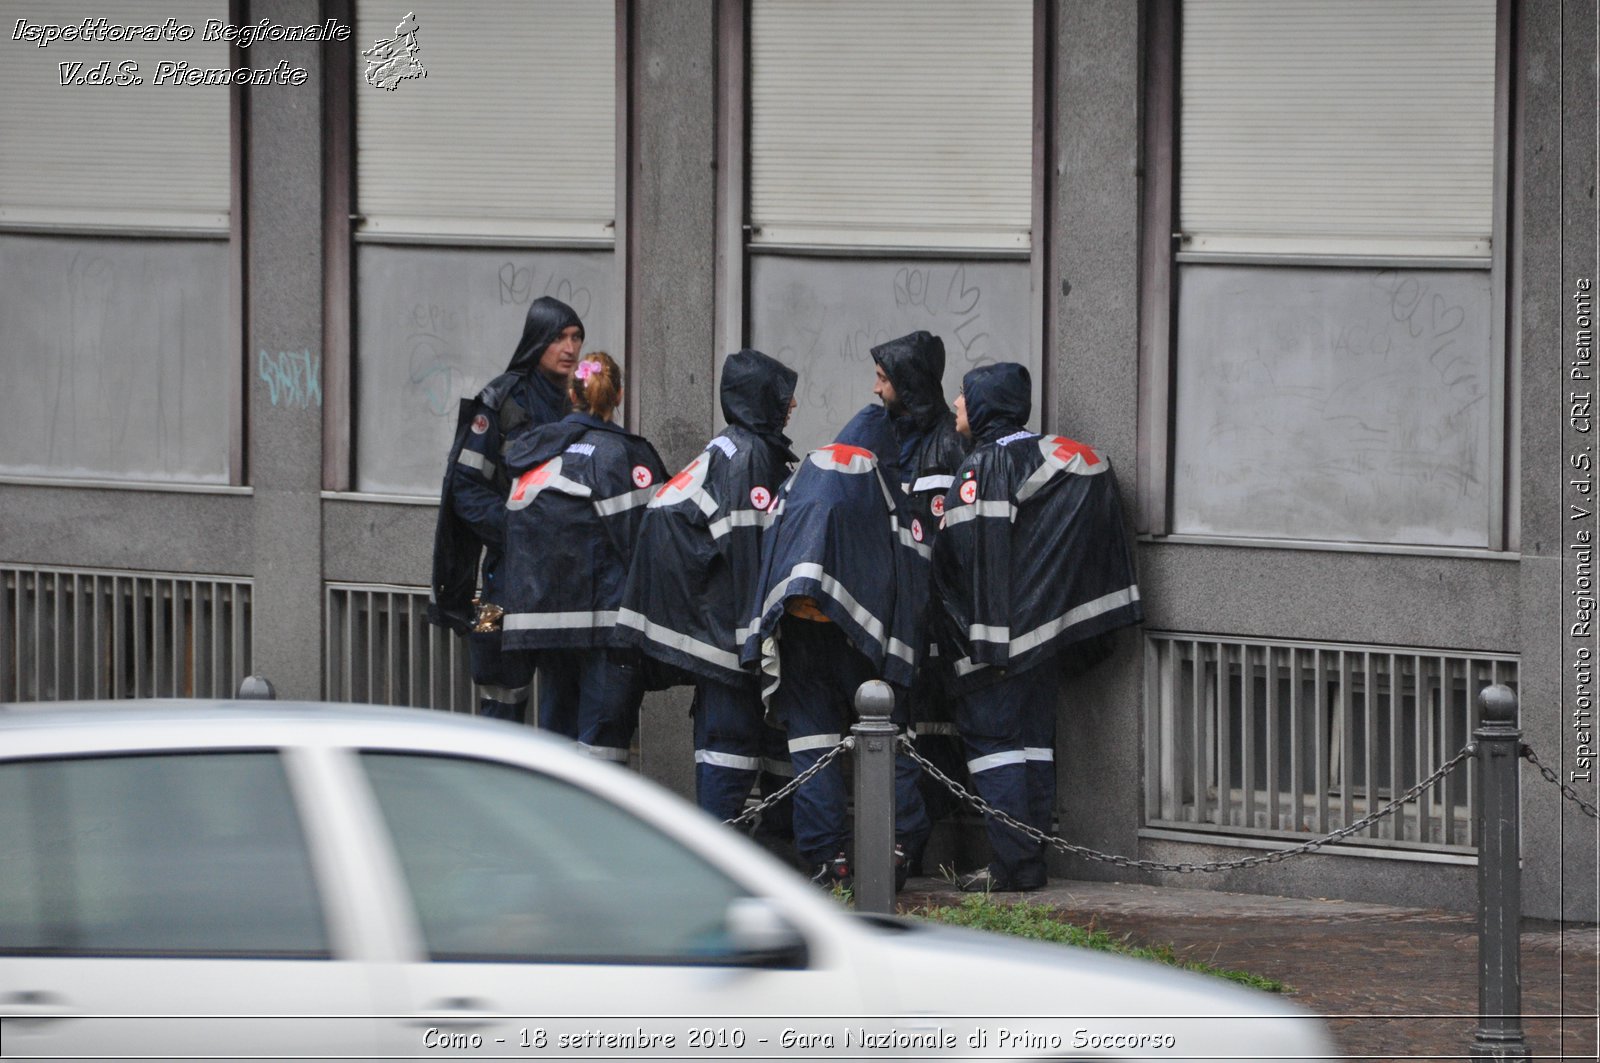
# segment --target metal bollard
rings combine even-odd
[[[892,914],[895,896],[893,854],[895,831],[895,801],[894,797],[896,728],[889,718],[895,701],[892,687],[880,680],[868,680],[858,688],[854,702],[860,720],[850,728],[856,740],[854,756],[855,786],[855,856],[853,898],[858,911]]]
[[[276,700],[276,693],[273,684],[263,676],[255,674],[242,679],[236,697],[243,700]]]
[[[1469,1055],[1475,1059],[1528,1059],[1530,1054],[1521,1025],[1520,974],[1520,817],[1518,790],[1521,732],[1516,723],[1517,699],[1515,692],[1503,684],[1487,686],[1479,693],[1482,720],[1475,734],[1479,775],[1478,828],[1479,1000],[1480,1024],[1475,1031]]]

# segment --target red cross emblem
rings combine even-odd
[[[819,449],[827,453],[834,464],[847,467],[857,458],[862,458],[870,461],[875,459],[875,455],[869,450],[851,445],[835,443]]]
[[[978,490],[978,486],[975,478],[964,482],[960,487],[959,495],[963,502],[970,504],[976,501]]]
[[[642,465],[636,465],[632,471],[632,480],[638,488],[647,488],[653,481],[653,477],[651,471],[646,467]]]
[[[471,423],[471,431],[475,434],[481,435],[486,433],[488,428],[488,419],[484,414],[480,414],[475,417]]]
[[[923,541],[924,533],[920,520],[914,518],[911,525],[911,533],[914,540],[919,543]]]
[[[766,510],[772,502],[771,492],[763,486],[758,485],[751,490],[750,497],[751,504],[758,510]]]
[[[1100,460],[1093,450],[1088,446],[1067,438],[1058,436],[1053,440],[1057,445],[1052,456],[1064,464],[1068,462],[1075,456],[1082,456],[1085,464],[1091,466],[1099,464]]]
[[[521,475],[516,482],[509,500],[515,502],[525,501],[529,487],[542,487],[550,478],[553,472],[559,470],[559,459],[553,459]]]
[[[701,462],[698,457],[667,482],[657,493],[657,498],[671,490],[684,490],[689,486],[693,478],[692,474]]]
[[[942,495],[936,495],[931,502],[931,511],[933,516],[938,517],[942,517],[945,511],[945,497]]]

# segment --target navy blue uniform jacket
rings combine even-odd
[[[502,646],[510,650],[619,646],[614,629],[644,507],[666,477],[663,465],[652,444],[616,425],[574,412],[559,422],[526,434],[507,452],[506,463],[515,475],[506,499],[506,549],[495,602],[503,607]]]
[[[741,668],[739,655],[760,570],[760,542],[779,489],[796,460],[782,431],[797,378],[796,373],[763,353],[748,349],[729,356],[722,372],[721,401],[728,428],[709,442],[703,452],[656,492],[645,512],[619,619],[619,636],[653,658],[690,675],[734,685],[752,681],[752,674]]]

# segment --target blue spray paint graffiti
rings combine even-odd
[[[323,401],[321,379],[321,357],[306,350],[298,352],[278,352],[274,357],[262,348],[258,361],[258,375],[268,388],[272,405],[306,408],[314,405],[320,408]]]

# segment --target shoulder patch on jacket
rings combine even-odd
[[[731,460],[737,454],[737,446],[726,435],[720,435],[710,440],[705,449],[715,447],[721,451],[725,457]]]

